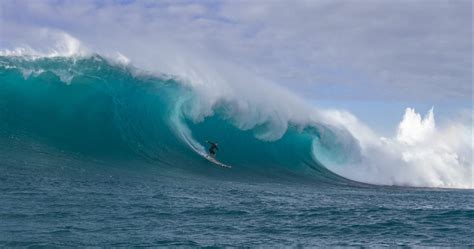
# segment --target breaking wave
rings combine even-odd
[[[59,148],[98,157],[130,158],[152,162],[160,167],[196,168],[209,167],[209,163],[201,157],[199,153],[205,153],[206,140],[218,141],[220,145],[218,159],[224,163],[232,165],[234,170],[248,174],[290,174],[327,182],[348,182],[345,178],[373,184],[472,188],[472,143],[466,135],[471,134],[471,127],[457,124],[440,131],[436,128],[432,111],[423,119],[413,110],[408,108],[395,138],[380,138],[349,113],[339,111],[317,110],[286,90],[275,86],[265,94],[269,85],[257,85],[251,81],[232,87],[195,82],[175,75],[153,74],[124,63],[113,62],[99,55],[65,56],[39,56],[34,58],[23,55],[19,52],[0,55],[0,136],[6,138],[19,133]]]

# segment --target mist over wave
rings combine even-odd
[[[215,67],[187,63],[151,70],[138,62],[132,64],[123,54],[107,55],[92,54],[70,35],[59,33],[55,47],[42,51],[24,48],[2,51],[0,59],[0,115],[1,135],[7,136],[20,131],[32,137],[44,139],[56,146],[97,156],[121,156],[138,157],[164,165],[176,165],[185,167],[201,159],[197,152],[205,150],[205,140],[218,140],[222,148],[218,159],[237,168],[263,172],[278,169],[314,177],[320,180],[343,181],[326,169],[349,179],[373,184],[437,187],[472,188],[472,115],[438,128],[432,109],[424,118],[408,107],[396,134],[391,138],[382,138],[351,114],[340,110],[323,110],[317,109],[286,89],[225,63]],[[156,65],[169,65],[168,61]],[[202,167],[201,163],[195,163],[195,167]]]

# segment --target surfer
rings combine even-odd
[[[209,151],[211,157],[212,156],[214,159],[216,155],[216,150],[218,150],[218,143],[211,142],[209,141],[205,141],[211,145],[211,146],[208,151]]]

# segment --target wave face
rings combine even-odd
[[[138,72],[135,68],[112,63],[97,55],[91,57],[77,58],[70,57],[36,58],[6,56],[0,57],[0,135],[5,138],[17,134],[49,144],[62,149],[102,158],[115,158],[141,160],[154,163],[159,167],[200,168],[213,166],[198,154],[205,152],[206,140],[218,141],[220,149],[218,156],[219,160],[234,167],[233,171],[268,175],[279,174],[303,176],[323,182],[349,182],[343,178],[333,174],[314,158],[312,151],[316,142],[342,132],[333,127],[317,124],[311,126],[291,124],[279,138],[268,139],[274,128],[274,123],[266,121],[246,127],[235,114],[238,105],[230,101],[221,100],[212,105],[211,112],[202,110],[201,105],[206,100],[191,87],[167,75],[157,76]],[[340,153],[337,147],[352,146],[357,147],[357,143],[349,139],[344,145],[335,142],[333,153]],[[335,156],[343,160],[344,156]]]

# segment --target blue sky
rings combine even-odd
[[[75,37],[91,50],[106,53],[121,52],[139,66],[166,71],[169,63],[178,57],[182,60],[198,61],[208,68],[217,70],[222,61],[229,62],[236,67],[287,88],[318,106],[347,109],[376,129],[386,132],[395,128],[406,107],[413,107],[424,113],[434,105],[436,115],[442,118],[451,116],[463,109],[472,109],[472,2],[468,0],[446,1],[442,0],[384,1],[367,0],[269,1],[38,1],[6,1],[1,1],[0,32],[0,45],[2,49],[11,49],[25,44],[36,49],[47,49],[49,37],[41,37],[37,31],[46,29],[64,32]],[[167,62],[155,62],[159,59]]]

